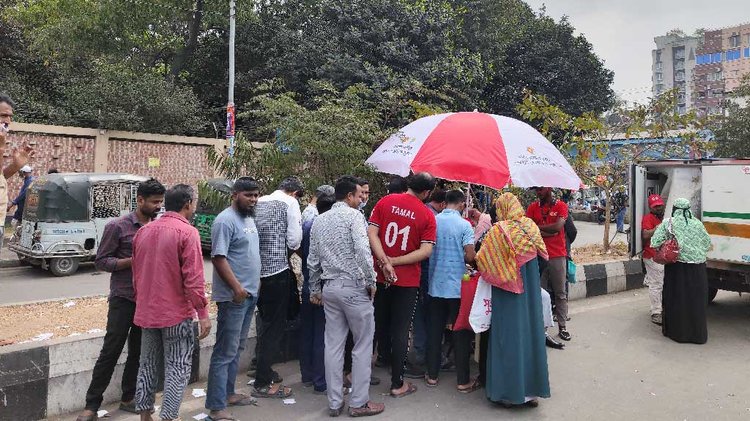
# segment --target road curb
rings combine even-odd
[[[10,259],[8,260],[0,260],[0,268],[12,268],[19,267],[21,266],[20,261],[19,261],[15,259]]]
[[[616,293],[630,290],[643,288],[644,272],[642,261],[638,259],[623,260],[600,263],[579,264],[576,273],[576,282],[569,285],[569,301]]]

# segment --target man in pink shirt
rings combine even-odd
[[[194,189],[182,183],[169,189],[165,195],[165,207],[167,212],[159,219],[140,229],[134,238],[132,264],[136,306],[134,323],[142,328],[141,354],[136,393],[136,410],[140,413],[141,421],[153,421],[151,414],[154,410],[158,363],[163,360],[165,373],[163,399],[160,416],[162,420],[178,420],[181,401],[191,373],[193,349],[195,344],[194,319],[197,313],[200,329],[198,340],[207,337],[211,328],[206,297],[203,261],[198,231],[188,222],[195,214],[196,202]]]

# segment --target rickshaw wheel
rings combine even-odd
[[[63,257],[61,258],[57,258],[51,259],[49,267],[50,270],[54,275],[62,277],[65,276],[69,276],[73,274],[77,271],[79,265],[79,261],[77,258],[69,257]]]

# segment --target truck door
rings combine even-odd
[[[631,166],[630,183],[630,227],[629,246],[630,256],[635,258],[642,250],[641,222],[645,211],[646,195],[646,183],[647,171],[645,167],[635,164]]]
[[[704,165],[702,169],[702,220],[711,238],[712,247],[707,256],[709,260],[715,260],[736,263],[750,264],[750,201],[747,197],[747,189],[750,182],[750,165],[728,164],[724,165]]]

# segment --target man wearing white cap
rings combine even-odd
[[[8,205],[7,209],[8,213],[15,206],[16,210],[13,216],[11,223],[14,229],[22,219],[25,205],[26,193],[28,188],[33,181],[32,168],[28,165],[24,165],[19,171],[19,175],[23,180],[22,188],[16,198]]]

